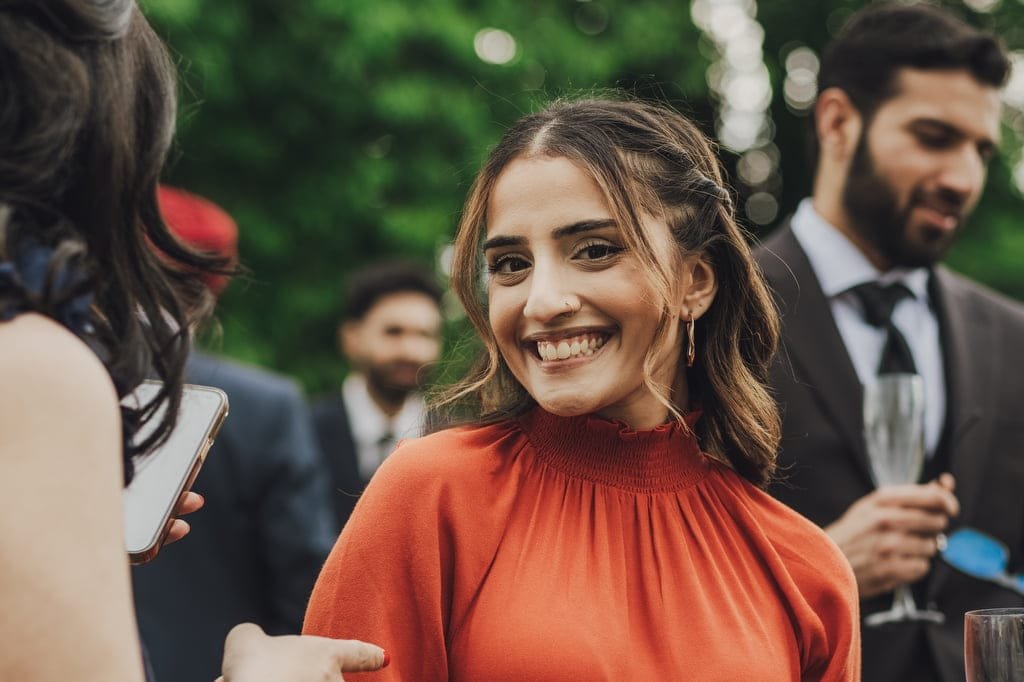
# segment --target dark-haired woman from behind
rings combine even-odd
[[[157,213],[155,187],[173,132],[176,84],[165,50],[132,0],[0,0],[0,479],[5,483],[0,505],[0,680],[133,682],[144,679],[144,667],[133,614],[121,508],[121,489],[132,473],[130,456],[157,443],[174,424],[188,345],[188,329],[206,308],[199,272],[219,269],[222,264],[184,249],[169,234]],[[229,681],[339,679],[342,666],[367,669],[381,665],[382,651],[368,645],[293,637],[267,639],[255,625],[239,626],[229,638],[224,672]],[[157,417],[152,409],[122,410],[118,401],[152,371],[163,381],[170,407],[150,439],[135,446],[133,437],[141,424]],[[187,530],[180,520],[171,535],[178,538]]]
[[[394,663],[374,679],[433,680],[859,680],[857,592],[848,563],[822,531],[760,490],[771,476],[779,437],[779,416],[764,383],[779,331],[777,317],[735,218],[712,147],[691,123],[670,109],[636,102],[588,100],[557,103],[514,124],[490,155],[470,193],[456,238],[453,284],[486,348],[480,369],[455,390],[454,398],[470,398],[478,409],[478,423],[407,442],[385,461],[355,509],[315,587],[304,629],[307,633],[374,640],[394,654]]]

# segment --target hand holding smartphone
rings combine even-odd
[[[156,556],[172,524],[174,510],[186,492],[190,489],[228,411],[227,395],[218,388],[185,384],[176,425],[165,442],[153,451],[134,457],[135,476],[123,493],[123,503],[126,549],[133,564],[145,563]],[[146,381],[123,400],[124,404],[139,407],[152,401],[160,389],[161,382]],[[136,438],[141,441],[152,431],[143,426]],[[166,407],[162,406],[150,423],[156,425]]]

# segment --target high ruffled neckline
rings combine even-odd
[[[688,487],[705,477],[711,462],[701,451],[692,428],[701,415],[698,410],[685,415],[685,427],[674,420],[649,430],[634,430],[623,422],[590,415],[571,417],[558,417],[538,407],[518,419],[518,423],[535,449],[540,460],[565,474],[597,483],[639,492],[665,492]]]

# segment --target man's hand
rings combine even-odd
[[[946,473],[928,484],[892,486],[879,489],[858,500],[836,521],[824,529],[847,557],[854,571],[861,599],[890,592],[898,586],[916,581],[925,575],[938,548],[937,536],[947,528],[950,519],[959,513],[959,504],[953,493],[955,482],[951,474]]]
[[[251,623],[244,623],[234,627],[227,636],[222,666],[222,676],[215,682],[343,682],[342,672],[376,671],[388,664],[387,655],[380,647],[354,640],[337,640],[320,637],[290,635],[273,637],[266,635],[260,627]]]

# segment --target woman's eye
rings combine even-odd
[[[529,262],[522,258],[512,255],[497,257],[495,260],[488,264],[488,269],[491,274],[512,274],[523,270],[529,267]]]
[[[597,261],[609,258],[622,252],[624,248],[608,243],[597,243],[586,245],[578,251],[576,257],[586,260],[593,260]]]

